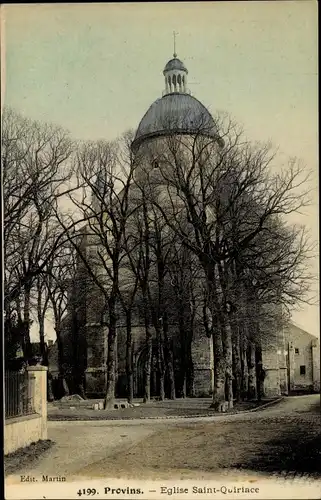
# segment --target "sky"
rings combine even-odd
[[[220,111],[228,112],[243,128],[247,136],[254,141],[270,141],[278,148],[282,158],[299,157],[312,173],[313,200],[311,206],[295,218],[295,222],[306,225],[314,238],[318,240],[318,128],[317,65],[317,2],[307,1],[174,3],[1,5],[2,62],[2,102],[29,117],[63,126],[77,139],[112,139],[129,129],[135,129],[151,103],[161,96],[164,86],[163,68],[173,53],[173,30],[177,32],[176,51],[187,67],[189,74],[188,85],[192,93],[213,113]],[[292,314],[294,322],[314,335],[319,336],[319,306],[306,306]],[[318,255],[310,265],[319,277]],[[48,337],[52,334],[48,323]]]

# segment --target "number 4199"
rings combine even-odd
[[[93,495],[97,494],[97,492],[95,488],[89,488],[85,489],[82,489],[78,490],[77,495],[80,496],[85,495],[90,496],[88,495]]]

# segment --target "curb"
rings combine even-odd
[[[275,404],[283,400],[283,397],[266,403],[258,407],[249,410],[237,411],[233,413],[225,412],[218,412],[214,414],[212,413],[205,414],[187,415],[176,416],[174,415],[169,416],[141,417],[137,418],[137,420],[162,420],[188,418],[204,418],[213,417],[213,419],[219,416],[229,416],[249,413],[256,412],[266,408]],[[105,419],[111,421],[117,420],[115,419]],[[119,420],[132,420],[130,419],[116,419]]]
[[[281,397],[279,398],[266,403],[265,404],[260,406],[256,408],[251,409],[244,412],[244,413],[249,412],[255,412],[259,411],[268,407],[276,404],[284,400],[285,398],[286,397]],[[241,411],[240,413],[242,413]]]
[[[56,421],[85,422],[105,421],[108,422],[130,421],[137,420],[160,420],[183,419],[206,418],[212,417],[214,421],[216,417],[226,416],[230,416],[257,412],[280,402],[286,398],[281,397],[280,398],[270,401],[258,407],[247,410],[243,410],[237,411],[233,413],[225,412],[209,413],[205,414],[187,415],[153,416],[147,417],[121,418],[92,419],[88,420],[76,419],[68,420],[70,419],[61,419],[55,420],[47,419],[50,421]]]

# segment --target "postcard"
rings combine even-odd
[[[4,436],[5,500],[58,499],[198,500],[223,499],[321,499],[320,341],[318,292],[317,19],[317,2],[230,2],[3,4],[1,8],[2,99],[1,160],[3,207]]]

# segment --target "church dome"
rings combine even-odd
[[[174,49],[173,58],[167,63],[163,72],[165,83],[165,87],[162,98],[156,100],[149,108],[143,117],[139,125],[132,145],[133,151],[138,149],[141,143],[147,140],[163,136],[167,136],[175,134],[180,135],[191,135],[200,134],[217,140],[220,145],[224,144],[222,140],[218,138],[218,132],[213,119],[211,115],[204,105],[194,97],[190,95],[187,85],[187,80],[188,72],[183,62],[177,56],[175,48],[175,32],[174,35]]]
[[[184,71],[182,72],[188,73],[188,72],[183,62],[179,59],[175,57],[169,61],[168,62],[165,67],[163,72],[164,74],[169,71],[175,70],[180,71]]]
[[[210,137],[217,137],[217,132],[213,118],[209,112],[203,104],[191,95],[177,92],[167,94],[153,103],[143,117],[138,127],[133,144],[133,148],[137,148],[144,140],[173,134],[182,134],[191,135],[199,132]]]

